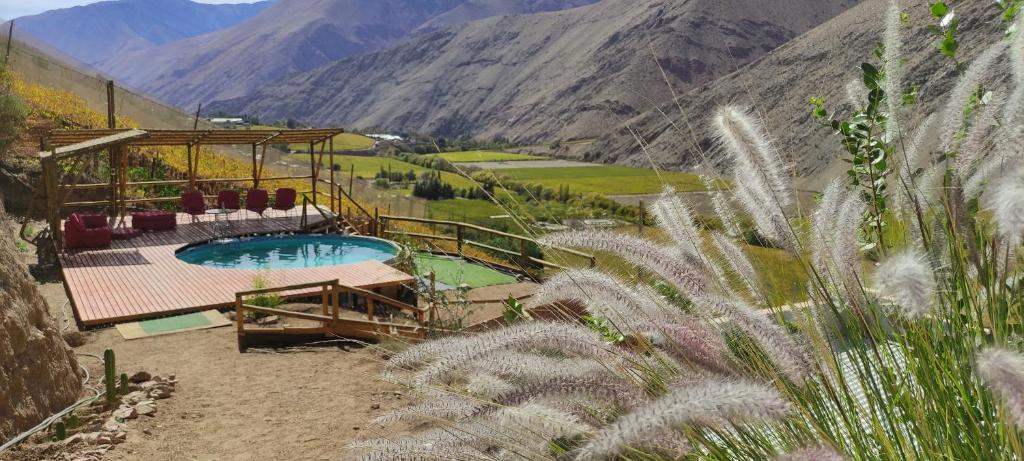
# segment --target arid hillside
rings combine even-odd
[[[681,90],[697,87],[754,60],[857,3],[853,0],[690,0],[684,1],[644,0],[636,1],[606,0],[599,3],[565,11],[488,19],[441,31],[383,51],[354,57],[279,81],[245,97],[214,104],[210,110],[252,114],[267,119],[292,117],[316,124],[338,123],[350,126],[489,138],[501,136],[523,143],[596,136],[670,98],[653,56],[663,62],[672,84]]]
[[[254,18],[231,28],[141,51],[121,53],[97,65],[99,69],[149,94],[181,107],[192,107],[197,103],[242,96],[260,88],[265,84],[293,73],[309,70],[336,60],[390,46],[408,37],[414,30],[440,15],[450,12],[446,24],[493,14],[507,14],[525,11],[556,9],[578,5],[582,0],[563,0],[503,2],[504,8],[471,9],[471,13],[462,14],[452,10],[468,2],[463,0],[279,0]],[[476,0],[468,3],[487,3]]]
[[[697,164],[700,160],[695,144],[711,146],[711,109],[722,104],[734,104],[756,110],[764,120],[776,143],[791,162],[797,176],[820,178],[807,184],[813,188],[830,176],[817,173],[842,168],[838,139],[811,116],[810,96],[822,96],[831,112],[849,113],[846,84],[861,77],[859,65],[864,62],[879,62],[874,53],[880,42],[888,0],[869,0],[772,52],[762,59],[727,76],[682,94],[678,106],[668,101],[620,125],[577,154],[595,161],[650,166],[627,127],[634,127],[650,144],[649,153],[660,166],[676,169]],[[912,128],[946,101],[946,94],[953,80],[954,63],[941,55],[933,45],[936,37],[925,28],[938,22],[930,16],[926,0],[905,1],[909,19],[902,51],[906,59],[904,92],[918,84],[918,103],[901,110],[902,125]],[[959,36],[962,42],[956,57],[966,63],[980,52],[979,43],[990,43],[995,35],[1002,33],[998,14],[989,1],[971,0],[958,3],[958,14],[961,19]],[[709,156],[715,164],[724,163],[724,157],[712,151]],[[1009,71],[1004,65],[997,72]]]
[[[268,1],[237,4],[216,4],[198,3],[187,0],[120,0],[98,2],[87,5],[48,11],[40,14],[18,18],[15,23],[18,33],[29,33],[41,41],[83,62],[92,64],[106,59],[118,53],[143,49],[227,28],[247,20],[268,6]]]

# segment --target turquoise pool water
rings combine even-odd
[[[292,236],[276,236],[235,239],[225,242],[216,241],[184,249],[177,253],[177,258],[187,263],[219,268],[256,269],[309,268],[348,264],[374,260],[383,262],[393,259],[397,254],[398,250],[396,246],[386,241],[363,237],[326,235],[296,235]]]

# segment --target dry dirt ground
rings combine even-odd
[[[106,348],[114,349],[119,372],[131,374],[140,370],[162,375],[175,374],[179,382],[172,398],[159,401],[157,416],[128,421],[128,440],[107,454],[103,460],[304,460],[346,459],[345,444],[358,439],[380,437],[410,432],[410,426],[390,426],[384,429],[371,423],[372,418],[382,413],[411,403],[399,387],[379,380],[384,353],[378,348],[320,348],[314,351],[239,354],[234,330],[229,327],[188,332],[127,341],[113,328],[87,332],[85,344],[74,349],[79,353],[101,355]],[[40,284],[56,323],[64,325],[65,311],[70,315],[62,285],[57,282]],[[99,360],[88,357],[79,357],[92,376],[103,376]],[[25,255],[26,263],[35,258]]]

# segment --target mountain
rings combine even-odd
[[[426,22],[418,28],[417,32],[432,31],[446,27],[468,23],[473,21],[497,16],[520,15],[563,10],[595,3],[599,0],[468,0],[449,11],[439,15]]]
[[[880,42],[889,0],[868,0],[786,44],[754,63],[724,77],[707,83],[681,95],[678,105],[668,101],[611,129],[579,153],[579,157],[602,162],[650,166],[648,155],[663,168],[680,169],[700,163],[699,156],[691,139],[704,148],[713,145],[710,124],[714,108],[728,103],[756,109],[772,136],[772,140],[793,166],[794,173],[808,179],[807,188],[818,189],[823,181],[846,168],[836,136],[812,117],[808,99],[812,96],[823,96],[830,111],[848,114],[853,107],[848,102],[846,84],[860,78],[859,65],[864,62],[878,62],[873,53]],[[904,32],[904,88],[919,85],[918,102],[900,112],[901,126],[911,129],[943,105],[955,78],[952,61],[943,57],[933,45],[936,37],[926,27],[937,22],[930,16],[928,0],[904,0],[902,4],[911,24]],[[957,3],[957,14],[961,21],[957,37],[961,42],[957,58],[965,63],[979,54],[984,43],[993,43],[1002,33],[1001,22],[991,1],[969,0]],[[646,154],[640,151],[630,129],[644,137],[649,145]],[[725,157],[710,152],[712,162],[721,163]],[[1008,71],[1002,68],[998,71],[1005,75]],[[674,126],[687,132],[681,134]]]
[[[39,14],[15,19],[16,32],[26,32],[42,42],[87,64],[94,64],[118,53],[141,50],[230,27],[246,21],[266,8],[270,2],[239,4],[211,4],[197,3],[187,0],[118,0],[100,2],[87,5],[49,11]]]
[[[671,97],[654,57],[663,65],[671,84],[680,92],[697,87],[756,59],[855,4],[857,0],[605,0],[599,3],[563,11],[485,19],[457,28],[444,29],[385,50],[346,59],[311,71],[288,77],[251,94],[211,105],[210,110],[257,115],[265,120],[293,118],[320,125],[328,124],[452,135],[472,135],[485,138],[502,136],[523,144],[597,136]]]
[[[280,0],[255,17],[235,27],[142,51],[121,53],[98,65],[100,69],[141,90],[175,104],[191,107],[196,103],[242,96],[258,89],[264,84],[292,73],[309,70],[343,58],[390,46],[408,37],[410,33],[438,16],[451,12],[452,16],[442,20],[447,24],[484,14],[516,12],[519,6],[528,10],[586,3],[586,0]],[[460,13],[455,9],[469,2],[481,6],[469,8],[470,13]],[[509,7],[495,7],[491,4],[503,4]]]

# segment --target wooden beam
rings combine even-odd
[[[53,243],[58,252],[63,248],[63,239],[61,225],[61,218],[59,214],[59,208],[56,203],[57,199],[57,178],[58,170],[56,162],[51,158],[44,158],[42,161],[42,175],[45,197],[47,218],[50,228]]]
[[[122,145],[135,140],[145,139],[150,136],[147,131],[134,129],[123,131],[109,135],[59,147],[50,152],[43,151],[38,154],[39,158],[46,158],[51,157],[57,160],[62,160],[110,148],[117,145]]]

